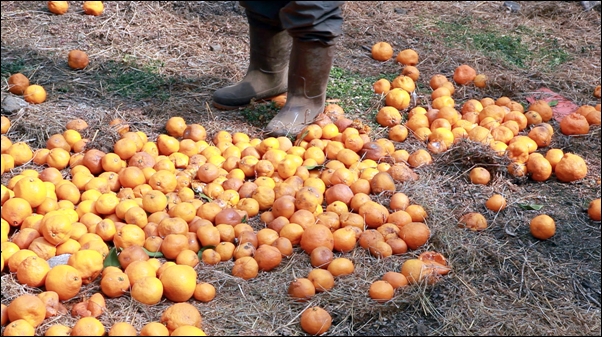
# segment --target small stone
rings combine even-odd
[[[580,2],[584,9],[584,11],[588,11],[592,9],[593,8],[597,7],[597,8],[599,11],[602,1],[582,1]]]
[[[29,106],[27,102],[21,98],[14,96],[8,95],[2,102],[1,107],[3,111],[7,114],[11,114],[18,111],[22,108]]]
[[[507,12],[511,12],[515,13],[520,11],[521,7],[520,4],[517,3],[513,1],[504,1],[503,6],[506,10]]]
[[[51,269],[52,267],[59,265],[66,265],[71,254],[62,254],[60,255],[59,255],[52,257],[47,261]]]

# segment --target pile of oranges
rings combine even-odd
[[[308,301],[317,293],[334,289],[337,278],[355,272],[352,259],[334,256],[362,248],[379,260],[422,248],[432,236],[426,222],[428,212],[395,187],[397,183],[420,179],[414,168],[433,163],[433,157],[450,149],[462,139],[482,143],[513,160],[508,169],[513,176],[527,175],[535,181],[546,181],[554,173],[558,180],[568,182],[583,178],[588,170],[582,157],[550,148],[544,155],[535,151],[549,145],[553,132],[551,107],[541,100],[526,108],[506,97],[468,100],[456,111],[455,85],[440,73],[430,78],[431,100],[429,107],[411,106],[411,94],[416,90],[418,54],[412,49],[401,51],[395,59],[405,68],[392,82],[382,78],[373,85],[374,92],[384,97],[385,106],[376,113],[376,122],[389,129],[386,137],[372,139],[365,127],[345,117],[342,107],[332,103],[293,140],[286,137],[253,138],[242,132],[219,131],[212,135],[201,125],[173,116],[166,122],[165,131],[152,140],[144,132],[131,130],[128,124],[118,118],[109,123],[120,136],[109,153],[88,147],[89,140],[81,136],[89,124],[78,118],[67,123],[63,132],[49,136],[45,148],[33,149],[25,142],[13,142],[7,137],[11,121],[2,115],[1,174],[12,174],[14,168],[32,162],[39,168],[21,170],[1,186],[2,224],[1,268],[15,274],[19,283],[44,290],[38,295],[21,295],[2,308],[2,325],[9,323],[3,334],[31,335],[45,319],[69,312],[79,320],[72,328],[56,323],[45,332],[78,334],[83,330],[101,335],[107,332],[98,319],[106,310],[106,299],[128,296],[145,305],[155,305],[164,298],[175,303],[162,314],[160,322],[149,322],[139,334],[203,334],[201,315],[189,300],[208,302],[217,296],[214,285],[197,281],[196,267],[233,261],[232,275],[247,280],[276,268],[297,248],[307,254],[314,270],[289,282],[288,293],[293,301]],[[380,303],[393,299],[396,289],[421,282],[433,284],[450,271],[446,258],[439,252],[427,251],[405,261],[399,270],[387,272],[367,288],[366,295]],[[300,316],[301,327],[310,334],[322,334],[331,326],[331,315],[320,307],[309,307]],[[600,107],[583,107],[561,125],[562,133],[579,134],[585,129],[581,122],[600,124]],[[487,78],[465,64],[455,71],[453,81],[458,85],[485,86]],[[98,281],[100,291],[67,308],[62,304],[79,294],[83,286]],[[459,225],[474,230],[486,229],[486,219],[478,213],[462,216]],[[550,220],[533,222],[533,236],[545,240],[554,234]],[[426,146],[411,153],[395,146],[411,136],[423,141]],[[486,169],[471,170],[470,179],[473,183],[488,184],[490,176]],[[503,196],[494,195],[487,202],[486,208],[500,212],[507,205]],[[132,326],[122,321],[111,327],[108,334],[136,334]],[[383,44],[372,49],[383,62],[392,57],[393,51]],[[590,218],[600,220],[600,199],[590,204]],[[50,267],[49,258],[69,253],[67,263]],[[28,83],[15,81],[10,88],[25,94]],[[266,226],[258,230],[248,223],[248,219],[257,217]],[[388,205],[374,201],[376,196],[388,196]],[[112,253],[117,252],[117,263],[105,263]]]
[[[547,181],[553,174],[559,182],[570,182],[582,179],[588,174],[585,160],[577,154],[565,153],[559,148],[548,148],[555,130],[549,122],[553,117],[552,108],[546,100],[537,100],[525,107],[520,103],[507,97],[494,98],[489,97],[468,99],[460,107],[452,98],[457,86],[473,85],[478,88],[487,87],[487,76],[479,73],[469,65],[463,64],[455,68],[451,81],[442,74],[434,74],[429,80],[428,85],[432,91],[427,95],[428,105],[410,107],[410,97],[420,73],[416,66],[419,58],[415,51],[403,50],[394,60],[402,66],[402,73],[391,81],[383,77],[372,84],[374,93],[385,97],[385,105],[376,113],[376,122],[389,130],[389,140],[404,142],[410,134],[425,143],[427,151],[422,152],[425,164],[431,162],[430,156],[448,151],[452,146],[465,139],[488,146],[500,156],[507,156],[511,161],[507,168],[509,175],[516,177],[526,177],[539,182]],[[582,105],[575,111],[561,118],[559,125],[563,135],[583,135],[589,132],[592,125],[600,126],[600,103],[595,106]],[[459,226],[482,231],[488,227],[483,214],[469,213],[459,219]],[[379,61],[388,61],[394,52],[387,42],[379,42],[373,46],[372,57]],[[470,182],[477,184],[488,184],[492,175],[484,168],[475,166],[470,172]],[[506,206],[504,196],[496,195],[489,198],[486,208],[499,212]],[[556,229],[552,221],[548,221],[546,227],[552,233]],[[546,239],[552,236],[533,234],[537,238]],[[599,85],[592,94],[599,99]],[[595,209],[596,199],[589,207]],[[411,158],[401,158],[410,163]]]
[[[413,169],[421,162],[411,160],[412,167],[400,162],[378,162],[382,154],[396,158],[412,157],[405,151],[396,152],[392,140],[384,138],[374,140],[344,120],[344,113],[339,106],[331,104],[315,123],[307,126],[294,141],[285,137],[258,139],[239,132],[220,131],[210,136],[202,125],[188,123],[181,117],[170,117],[165,126],[165,132],[150,140],[144,132],[131,130],[121,119],[110,123],[120,136],[110,153],[87,148],[88,140],[82,136],[89,124],[81,118],[67,122],[64,132],[50,135],[45,148],[33,149],[25,142],[12,142],[7,136],[11,120],[2,116],[2,174],[9,174],[16,167],[33,161],[39,169],[25,169],[10,177],[6,186],[2,185],[2,268],[15,273],[20,283],[44,289],[42,301],[30,301],[45,318],[67,312],[95,324],[105,309],[104,300],[128,295],[138,302],[153,306],[164,298],[177,303],[185,303],[191,299],[207,302],[216,297],[216,288],[211,284],[197,281],[196,265],[212,265],[233,260],[232,275],[248,280],[275,268],[298,247],[309,255],[314,270],[305,277],[292,281],[289,293],[294,300],[308,300],[315,293],[332,289],[336,278],[354,272],[352,260],[334,254],[349,252],[359,246],[377,258],[399,255],[423,246],[430,238],[430,230],[424,222],[428,215],[421,205],[411,203],[407,195],[395,191],[395,181],[418,178]],[[432,274],[428,279],[435,282],[434,265],[427,261],[412,269],[394,271],[395,288],[417,282]],[[8,305],[10,324],[23,335],[40,324],[41,320],[23,320],[29,311],[16,300]],[[78,295],[83,286],[99,281],[101,291],[67,309],[62,304]],[[393,298],[393,292],[379,290],[379,286],[390,281],[380,280],[368,294],[377,301]],[[70,254],[66,264],[50,267],[48,260],[61,254]],[[388,207],[374,201],[373,196],[385,193],[391,197]],[[118,265],[106,265],[105,260],[112,250],[118,251]],[[246,221],[257,215],[266,227],[256,230]],[[186,324],[201,329],[200,323]],[[302,291],[293,290],[300,282]]]

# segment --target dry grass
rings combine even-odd
[[[192,302],[202,313],[204,330],[211,335],[303,335],[297,320],[304,307],[320,304],[334,316],[329,335],[600,335],[600,223],[589,220],[585,211],[590,200],[600,197],[600,127],[593,128],[587,136],[569,137],[560,134],[557,121],[551,121],[556,133],[551,146],[582,155],[589,165],[587,178],[565,185],[553,179],[543,183],[509,177],[505,169],[508,160],[468,141],[434,158],[434,164],[416,169],[421,179],[398,185],[399,189],[427,210],[432,236],[424,247],[406,254],[378,260],[362,249],[339,255],[351,258],[357,267],[353,275],[337,278],[334,290],[319,294],[306,303],[292,302],[285,293],[290,281],[311,271],[308,256],[300,250],[274,270],[246,282],[231,275],[232,262],[196,267],[200,280],[214,284],[218,296],[209,303]],[[85,136],[94,139],[92,146],[108,151],[118,134],[107,123],[120,117],[152,138],[164,132],[164,123],[170,116],[182,116],[190,123],[202,123],[211,135],[221,129],[261,137],[261,131],[238,112],[222,112],[209,105],[213,90],[243,78],[247,64],[247,23],[236,2],[106,2],[107,10],[100,18],[82,15],[79,2],[70,2],[72,11],[60,17],[47,13],[45,1],[27,2],[3,1],[2,5],[2,98],[7,94],[7,74],[17,69],[50,92],[46,103],[28,107],[11,116],[10,139],[27,141],[32,147],[42,147],[50,134],[62,132],[66,122],[79,116],[91,125]],[[591,96],[594,86],[600,83],[600,12],[584,12],[577,2],[523,2],[520,13],[506,13],[499,2],[347,2],[344,8],[345,24],[337,49],[334,66],[363,77],[398,74],[398,64],[371,60],[366,48],[379,41],[388,41],[396,51],[412,47],[421,55],[419,88],[425,89],[425,80],[438,72],[450,77],[457,65],[465,63],[490,76],[490,86],[482,91],[470,86],[459,88],[453,98],[459,103],[471,98],[507,96],[526,105],[526,99],[544,85],[579,105],[600,103]],[[405,260],[429,249],[445,254],[453,270],[437,284],[408,287],[397,292],[393,300],[379,305],[367,297],[368,285],[388,271],[398,271]],[[158,320],[169,300],[149,308],[126,296],[107,302],[108,311],[100,318],[107,328],[117,321],[128,321],[139,330],[146,322]],[[494,51],[471,48],[486,31],[523,33],[520,46],[528,46],[521,66],[496,57]],[[528,220],[542,212],[554,217],[558,227],[556,235],[548,241],[537,241],[529,235]],[[485,214],[490,228],[480,233],[457,228],[457,218],[470,210]],[[14,274],[2,273],[2,304],[7,304],[20,294],[41,291],[19,285]],[[87,69],[75,72],[66,67],[66,55],[70,49],[85,49],[92,61]],[[467,173],[475,165],[486,165],[494,173],[488,186],[468,184]],[[504,194],[510,207],[498,214],[484,208],[485,200],[494,193]],[[41,335],[52,323],[74,324],[75,318],[65,315],[47,320],[35,331]],[[85,288],[79,296],[65,303],[69,306],[99,290],[98,280]],[[425,146],[413,138],[395,146],[411,151]],[[366,107],[346,110],[351,117],[366,119]],[[249,221],[256,230],[265,226],[255,217]],[[544,205],[541,211],[522,208],[530,204]],[[36,166],[29,164],[14,170],[13,174]],[[385,130],[373,128],[373,135],[383,135]],[[386,205],[388,199],[383,195],[374,197]],[[5,185],[11,174],[4,174],[1,180]],[[518,47],[508,40],[508,44],[495,47]],[[465,27],[466,40],[457,28]],[[374,98],[374,108],[383,103]],[[556,46],[546,45],[553,37]],[[559,58],[555,66],[547,62]]]

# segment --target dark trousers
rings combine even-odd
[[[345,1],[239,1],[240,5],[245,8],[249,26],[279,31],[286,30],[293,38],[297,38],[303,41],[319,41],[326,45],[334,45],[334,39],[342,34],[342,26],[343,20],[341,6]]]

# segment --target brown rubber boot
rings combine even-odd
[[[307,42],[294,39],[289,68],[288,89],[286,104],[264,129],[269,136],[281,136],[296,135],[307,125],[311,124],[319,113],[323,112],[326,95],[326,90],[334,53],[334,46],[328,46],[318,42]]]
[[[224,110],[232,110],[249,104],[253,98],[259,100],[274,97],[287,91],[288,68],[291,44],[291,36],[285,31],[277,31],[249,26],[250,58],[247,73],[241,81],[233,85],[216,90],[213,95],[213,104],[216,108]]]

